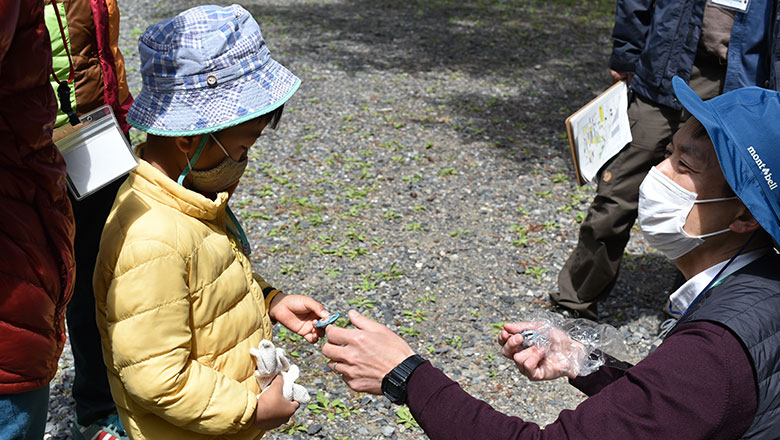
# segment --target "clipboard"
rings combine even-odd
[[[625,81],[618,81],[584,106],[568,117],[565,121],[566,128],[578,183],[581,186],[593,180],[603,166],[607,162],[632,141],[630,126],[627,112],[629,90]]]
[[[106,105],[80,117],[81,123],[73,127],[69,133],[55,142],[66,162],[68,187],[76,200],[81,200],[119,178],[125,175],[137,167],[138,161],[121,129],[118,124],[110,106]]]

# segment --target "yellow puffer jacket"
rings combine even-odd
[[[103,232],[94,280],[98,324],[112,393],[120,416],[131,438],[159,440],[221,438],[252,439],[261,437],[263,433],[251,427],[260,391],[253,375],[255,364],[248,351],[263,339],[272,339],[272,326],[267,311],[267,304],[277,292],[251,271],[249,260],[240,252],[240,243],[225,231],[227,193],[220,193],[214,201],[181,186],[148,163],[140,159],[140,164],[121,187]]]

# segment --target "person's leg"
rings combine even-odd
[[[49,396],[49,384],[36,390],[15,394],[0,395],[0,440],[39,440],[43,438],[46,427]]]
[[[596,303],[606,297],[615,284],[624,250],[637,214],[638,188],[651,167],[663,160],[665,148],[678,126],[681,112],[655,104],[638,96],[628,109],[633,141],[600,171],[596,196],[590,206],[586,217],[581,226],[578,243],[559,274],[558,280],[559,290],[550,295],[554,303],[579,312],[582,317],[597,319]]]
[[[637,96],[628,111],[633,141],[600,171],[597,193],[581,226],[578,243],[559,274],[559,291],[551,294],[551,298],[554,303],[579,312],[584,318],[597,319],[596,304],[607,296],[616,282],[623,253],[637,215],[638,189],[649,169],[664,158],[664,151],[673,134],[688,117],[684,112],[660,106]],[[697,60],[693,67],[689,84],[704,100],[721,94],[725,77],[725,67],[721,64]]]
[[[120,179],[80,201],[72,200],[76,225],[75,250],[77,273],[73,296],[68,306],[66,315],[70,342],[74,360],[75,374],[72,392],[76,405],[76,420],[79,425],[87,426],[111,414],[116,411],[109,387],[105,365],[103,360],[100,337],[95,318],[95,305],[92,284],[92,278],[103,227],[109,213],[118,189],[124,179]]]

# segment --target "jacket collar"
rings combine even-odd
[[[159,202],[192,217],[207,221],[214,221],[219,218],[224,218],[224,214],[229,198],[228,192],[219,192],[214,201],[196,192],[182,186],[149,163],[142,159],[145,143],[140,145],[135,149],[139,160],[139,165],[130,175],[128,180],[131,187]]]

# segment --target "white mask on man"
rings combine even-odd
[[[683,228],[690,212],[695,204],[717,202],[736,199],[736,196],[703,200],[696,200],[697,194],[687,190],[653,167],[647,175],[640,186],[639,193],[638,222],[645,238],[649,244],[658,250],[671,260],[675,260],[686,254],[704,242],[705,238],[728,232],[728,228],[711,233],[695,236],[689,235]]]

